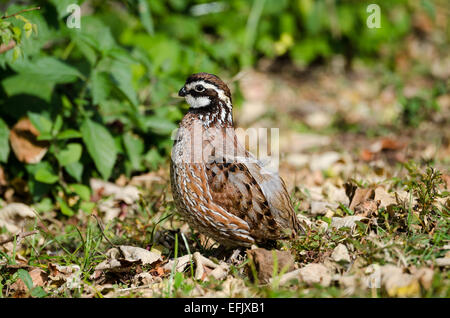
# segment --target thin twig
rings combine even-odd
[[[34,8],[30,8],[21,10],[20,11],[10,15],[5,15],[1,17],[1,19],[5,19],[16,16],[17,15],[22,13],[36,10],[40,10],[40,7],[32,7]]]
[[[3,245],[7,243],[12,242],[15,240],[17,241],[21,240],[26,237],[29,236],[39,233],[39,231],[37,230],[32,230],[34,231],[26,232],[22,232],[12,237],[1,242],[0,241],[0,245]]]
[[[7,45],[3,44],[0,45],[0,54],[1,54],[7,51],[12,49],[16,46],[16,42],[14,40],[10,40],[10,41]]]

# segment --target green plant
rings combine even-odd
[[[31,23],[27,18],[20,14],[26,12],[39,9],[39,7],[24,9],[13,14],[5,14],[0,17],[0,54],[13,48],[13,62],[22,54],[21,48],[22,36],[22,32],[25,33],[26,38],[29,38],[33,32],[37,35],[38,31],[36,24]],[[14,18],[21,21],[23,24],[22,28],[19,27],[8,21],[8,19],[11,19]]]
[[[243,1],[235,0],[207,5],[201,0],[178,1],[146,0],[108,1],[87,0],[91,12],[83,12],[80,29],[70,29],[66,23],[68,3],[82,4],[87,1],[25,1],[26,6],[10,5],[8,12],[19,12],[38,3],[40,10],[26,12],[26,18],[9,18],[0,22],[1,44],[14,36],[22,53],[19,58],[16,49],[0,53],[0,162],[8,173],[8,177],[13,177],[28,185],[28,200],[49,207],[45,197],[52,197],[62,214],[70,216],[80,209],[89,212],[93,206],[88,201],[88,191],[82,187],[94,176],[112,180],[123,174],[128,175],[158,168],[170,152],[172,133],[186,108],[180,107],[174,97],[188,74],[200,71],[206,71],[228,77],[239,72],[242,68],[253,65],[262,57],[287,61],[297,66],[304,67],[337,54],[345,55],[349,63],[356,54],[365,59],[372,59],[385,46],[390,47],[394,55],[397,41],[410,31],[410,12],[419,8],[405,1],[383,3],[382,29],[365,28],[367,2],[291,1]],[[19,163],[10,149],[8,137],[13,126],[24,116],[28,117],[39,133],[38,141],[48,144],[48,150],[41,162],[34,164]],[[30,29],[39,30],[39,34],[30,36]]]

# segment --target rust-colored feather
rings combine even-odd
[[[205,92],[204,98],[209,98],[210,104],[190,111],[182,120],[172,152],[171,171],[171,185],[177,209],[194,228],[222,244],[229,246],[249,246],[254,243],[262,243],[288,237],[294,234],[301,228],[295,213],[284,183],[278,175],[268,171],[249,153],[239,143],[232,127],[232,123],[223,108],[228,107],[231,111],[231,98],[228,87],[216,76],[205,73],[197,73],[188,78],[187,83],[202,83],[206,86],[211,84]],[[200,91],[193,93],[196,97],[202,97]],[[200,141],[196,140],[195,134],[201,134]],[[214,99],[224,95],[226,100]],[[211,89],[216,92],[211,95]]]

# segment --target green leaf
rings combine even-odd
[[[60,129],[62,128],[63,122],[62,116],[58,114],[56,117],[55,121],[52,128],[52,134],[53,136],[59,133]]]
[[[106,100],[110,95],[113,88],[113,86],[111,82],[107,73],[103,72],[94,71],[91,78],[92,82],[92,91],[93,103],[96,105]]]
[[[145,127],[156,133],[165,135],[170,134],[173,130],[177,128],[176,124],[164,118],[150,117],[148,117],[144,119],[144,123]]]
[[[70,190],[78,195],[81,199],[85,201],[90,201],[91,191],[89,187],[82,184],[70,184],[69,187]]]
[[[80,144],[76,143],[69,143],[66,148],[55,154],[56,157],[61,166],[65,166],[71,164],[71,163],[79,161],[80,158],[82,153],[82,147]]]
[[[142,168],[142,156],[144,149],[144,141],[138,136],[131,134],[133,133],[127,132],[123,137],[123,142],[129,158],[131,163],[132,169],[135,170],[141,170]]]
[[[96,203],[94,202],[83,201],[80,205],[80,209],[87,213],[91,213],[95,207],[96,205]]]
[[[30,292],[33,288],[33,282],[31,277],[28,271],[27,271],[23,269],[18,269],[17,274],[18,272],[18,277],[22,280]]]
[[[73,163],[66,165],[64,168],[69,175],[79,182],[81,182],[84,166],[79,162],[73,162]]]
[[[27,113],[29,119],[35,128],[42,134],[50,134],[53,125],[51,121],[46,117],[40,114],[31,112]]]
[[[31,290],[31,295],[32,297],[41,298],[47,296],[47,294],[41,286],[37,286]]]
[[[61,19],[70,14],[70,11],[67,11],[68,6],[72,4],[80,4],[80,1],[78,0],[50,0],[50,1],[55,7],[58,14],[58,19]]]
[[[60,206],[61,213],[67,216],[71,216],[74,215],[74,212],[67,204],[62,198],[58,197],[57,196],[57,200]]]
[[[80,132],[73,129],[67,129],[57,134],[56,138],[59,140],[70,139],[83,137],[82,136]]]
[[[75,68],[55,58],[51,57],[43,57],[35,59],[31,62],[27,60],[22,61],[19,63],[14,63],[10,66],[17,72],[21,74],[26,74],[35,76],[39,76],[43,80],[48,82],[59,83],[70,83],[75,81],[79,78],[83,78],[83,75]]]
[[[7,162],[8,156],[10,151],[9,140],[9,131],[8,127],[4,121],[0,117],[0,162]]]
[[[86,118],[81,127],[81,132],[83,140],[91,157],[94,161],[96,167],[104,179],[108,179],[110,176],[115,163],[117,154],[115,146],[114,140],[109,131],[103,125]]]
[[[59,179],[59,177],[52,171],[48,168],[44,167],[41,167],[35,174],[34,176],[37,181],[48,184],[52,184],[58,181]]]
[[[125,63],[121,61],[114,61],[111,66],[111,72],[116,82],[116,84],[119,89],[135,107],[138,105],[138,100],[136,92],[132,84],[133,82],[131,71],[131,66],[129,63]]]
[[[28,23],[25,24],[24,27],[23,27],[27,38],[29,38],[31,36],[32,32],[32,24],[28,22]]]
[[[147,0],[139,0],[139,4],[138,6],[139,10],[140,20],[142,24],[149,34],[153,36],[154,34],[154,27],[152,18],[149,6],[148,5]]]
[[[19,46],[15,46],[13,52],[13,62],[17,60],[21,55],[22,54],[21,47]]]

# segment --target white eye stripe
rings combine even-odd
[[[226,96],[225,92],[221,89],[214,85],[206,82],[202,80],[198,81],[192,82],[186,85],[186,90],[188,91],[192,89],[196,86],[198,85],[202,85],[205,89],[212,89],[216,91],[217,92],[220,99],[226,101],[227,105],[230,103],[230,100],[228,96]]]

